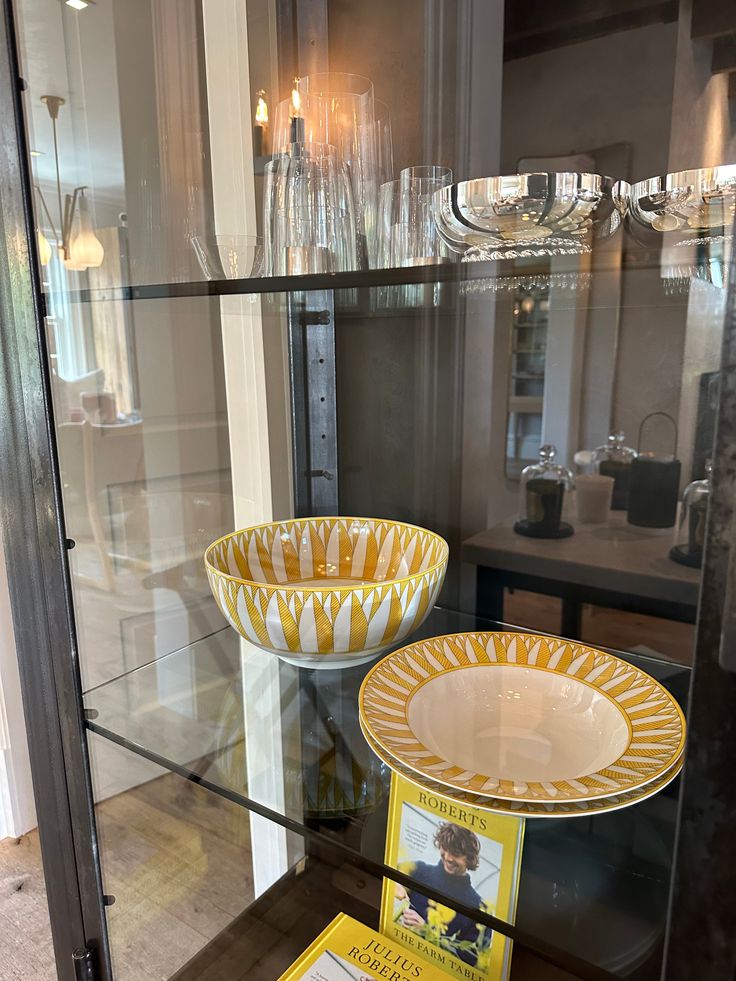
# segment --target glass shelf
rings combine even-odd
[[[496,263],[483,263],[465,264],[449,262],[444,264],[385,269],[358,270],[345,272],[312,274],[297,276],[276,276],[234,279],[115,286],[103,289],[84,289],[68,292],[68,298],[74,302],[95,302],[125,299],[136,300],[201,296],[220,296],[250,294],[303,292],[447,282],[460,282],[498,275]]]
[[[413,880],[383,865],[390,774],[368,748],[359,730],[356,694],[369,665],[337,671],[301,669],[266,657],[226,628],[87,692],[84,699],[89,730],[285,827],[379,877],[386,875],[411,887]],[[640,977],[657,977],[667,907],[679,784],[678,779],[659,794],[630,808],[586,818],[527,820],[516,923],[512,928],[422,886],[424,893],[499,930],[583,978],[628,976],[641,967]],[[281,737],[276,762],[285,790],[279,801],[260,788],[273,783],[263,778],[275,763],[247,744],[262,737],[255,714],[263,709],[263,672],[277,675],[280,704]],[[436,607],[416,637],[472,630],[499,629],[498,624]],[[622,655],[662,681],[684,703],[690,671],[680,665],[631,654]]]
[[[379,917],[374,898],[381,888],[380,880],[341,861],[338,856],[311,856],[302,867],[293,869],[274,884],[242,913],[215,939],[180,969],[169,981],[200,981],[204,978],[233,978],[239,981],[274,981],[291,965],[339,913],[346,913],[374,930],[379,930]],[[512,951],[510,981],[573,981],[573,975],[565,973],[518,945]]]
[[[85,288],[69,290],[64,294],[69,301],[83,303],[119,300],[145,300],[149,299],[305,292],[444,283],[467,283],[469,291],[474,291],[489,280],[500,286],[506,279],[511,290],[528,280],[547,285],[551,267],[552,283],[559,281],[568,290],[580,271],[577,259],[554,259],[554,266],[550,267],[550,260],[534,260],[533,266],[512,259],[470,262],[450,261],[434,264],[303,275],[269,276],[251,278],[109,285],[104,288]],[[625,265],[636,269],[659,268],[661,259],[659,250],[644,250],[635,243],[628,242],[622,259]],[[620,272],[621,260],[618,256],[602,253],[596,256],[595,272]],[[540,323],[522,322],[517,326],[530,328],[544,326]]]

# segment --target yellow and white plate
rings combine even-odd
[[[380,760],[401,776],[430,793],[445,797],[464,805],[518,817],[543,818],[561,818],[588,816],[620,809],[634,805],[655,795],[675,779],[683,768],[684,756],[680,757],[672,767],[655,780],[638,789],[606,798],[588,801],[571,801],[554,804],[538,802],[509,801],[467,793],[443,786],[402,765],[372,740],[365,727],[361,724],[363,734],[370,748]]]
[[[652,677],[614,655],[564,640],[527,633],[459,633],[422,641],[388,655],[367,673],[359,694],[359,715],[371,740],[404,766],[439,784],[466,793],[505,800],[555,803],[593,800],[631,792],[665,775],[682,755],[685,738],[685,719],[675,699]]]

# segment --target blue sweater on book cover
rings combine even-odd
[[[412,875],[414,879],[431,887],[446,896],[470,907],[480,909],[482,905],[482,898],[473,887],[469,874],[459,875],[449,874],[445,869],[441,860],[435,866],[419,861],[413,866]],[[446,937],[478,943],[479,935],[479,927],[467,916],[458,913],[447,925]],[[407,890],[411,906],[426,922],[428,918],[429,900],[414,889]],[[472,953],[459,951],[456,956],[471,966],[475,966],[477,959]],[[487,931],[484,937],[484,948],[491,942],[491,932]]]

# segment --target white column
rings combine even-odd
[[[286,381],[282,366],[267,365],[266,350],[272,350],[272,338],[264,338],[264,330],[281,331],[278,323],[263,324],[260,300],[254,296],[233,296],[220,299],[235,520],[237,527],[273,520],[275,509],[283,514],[284,500],[288,501],[288,467],[283,464],[290,455],[285,412],[269,411],[269,395]],[[251,131],[251,108],[246,9],[241,0],[204,0],[203,9],[215,226],[219,235],[257,235],[256,203]],[[246,760],[249,794],[257,801],[283,813],[285,806],[281,689],[278,660],[257,650],[243,639],[241,649],[246,739]],[[275,824],[251,813],[254,888],[258,896],[288,870],[289,862],[286,831]],[[275,404],[286,405],[286,391],[275,393]]]

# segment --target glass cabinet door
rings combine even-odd
[[[723,834],[716,811],[731,794],[702,706],[715,685],[721,722],[732,704],[727,600],[731,402],[732,238],[736,202],[735,19],[705,3],[603,3],[599,11],[471,0],[394,5],[323,0],[13,0],[26,169],[19,177],[32,210],[34,286],[43,321],[38,358],[50,394],[48,459],[58,462],[58,519],[66,554],[73,652],[68,653],[91,785],[87,862],[104,909],[111,964],[100,954],[96,970],[114,979],[277,978],[340,910],[387,933],[389,915],[440,960],[450,953],[479,981],[493,951],[498,978],[673,979],[698,973],[667,927],[693,916],[681,879],[698,846]],[[651,761],[669,724],[652,709],[652,741],[630,753],[652,778],[635,793],[621,776],[631,761],[599,724],[600,770],[610,791],[588,794],[554,774],[549,706],[539,704],[530,772],[505,798],[490,795],[488,780],[457,784],[490,738],[470,710],[477,688],[446,698],[426,754],[439,757],[442,731],[470,746],[439,779],[372,741],[358,694],[381,656],[407,644],[458,633],[533,669],[539,656],[574,675],[590,657],[588,690],[608,668],[641,684],[600,695],[635,730],[654,683],[687,712],[697,755],[681,778],[681,747],[660,771]],[[450,548],[441,593],[405,612],[360,598],[352,609],[349,656],[339,659],[317,641],[342,602],[304,572],[306,541],[342,570],[344,591],[371,585],[347,524],[327,543],[336,515],[402,523],[438,534]],[[469,872],[464,896],[436,854],[439,823],[393,853],[399,775],[438,796],[511,821],[523,843],[512,873],[497,841]],[[693,945],[715,979],[729,957],[714,911]],[[429,918],[442,908],[470,922],[478,912],[470,953]],[[220,547],[233,567],[205,565],[208,546],[239,529],[257,529]],[[588,729],[572,784],[591,772]],[[710,852],[702,880],[720,882],[719,853]],[[267,525],[307,517],[323,524],[280,527],[272,540]],[[700,825],[695,798],[707,792],[714,806]],[[447,875],[423,882],[417,870],[439,862]],[[293,561],[303,592],[286,591]],[[387,624],[403,617],[412,627],[392,635]],[[278,637],[264,627],[273,601]],[[514,879],[506,905],[499,882]]]

